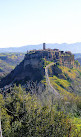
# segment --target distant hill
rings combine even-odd
[[[75,59],[80,58],[81,58],[81,53],[76,53],[75,55],[74,53]]]
[[[74,55],[76,61],[77,59],[80,64],[81,66],[81,53],[77,53],[75,54]]]
[[[16,66],[17,65],[22,61],[24,57],[24,53],[0,53],[0,78],[9,73],[13,70]]]
[[[78,42],[76,43],[69,44],[65,43],[60,44],[56,43],[53,44],[49,43],[51,44],[46,44],[46,48],[52,48],[50,49],[56,48],[60,50],[67,51],[71,51],[73,53],[81,53],[81,42]],[[37,44],[39,45],[30,45],[19,47],[14,47],[10,48],[12,47],[8,48],[0,48],[0,53],[9,52],[27,52],[27,50],[31,50],[35,49],[39,50],[37,49],[42,49],[42,44]]]

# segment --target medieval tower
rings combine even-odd
[[[46,48],[46,44],[44,42],[43,44],[43,50],[47,49]]]

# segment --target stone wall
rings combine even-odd
[[[60,59],[60,64],[69,68],[75,67],[74,66],[74,55],[67,55],[67,54],[63,56],[61,54]]]
[[[57,49],[48,49],[44,50],[35,50],[34,52],[34,50],[25,55],[25,59],[24,66],[28,65],[26,64],[31,64],[32,66],[37,68],[38,66],[39,68],[39,60],[42,58],[44,58],[48,61],[52,61],[57,62],[58,60],[61,65],[62,65],[70,68],[75,67],[74,62],[74,55],[71,55],[73,54],[69,51],[65,52],[64,51],[60,51]]]

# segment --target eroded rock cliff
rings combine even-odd
[[[14,83],[18,84],[22,84],[26,82],[27,81],[36,81],[38,82],[42,80],[45,74],[45,61],[52,62],[50,61],[55,62],[59,62],[59,64],[67,67],[71,68],[75,66],[74,63],[74,55],[71,54],[71,52],[66,52],[60,51],[57,49],[46,49],[44,50],[34,50],[29,52],[25,55],[24,59],[13,71],[0,81],[0,88],[1,88],[7,85]],[[53,74],[55,72],[58,73],[57,67],[56,70],[54,67],[54,72],[53,73],[53,68],[52,71]]]

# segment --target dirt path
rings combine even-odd
[[[59,96],[59,94],[54,88],[51,84],[50,81],[48,73],[48,68],[56,63],[51,63],[49,64],[45,67],[45,69],[46,81],[48,86],[50,87],[51,92],[52,92],[56,95],[54,96]]]

